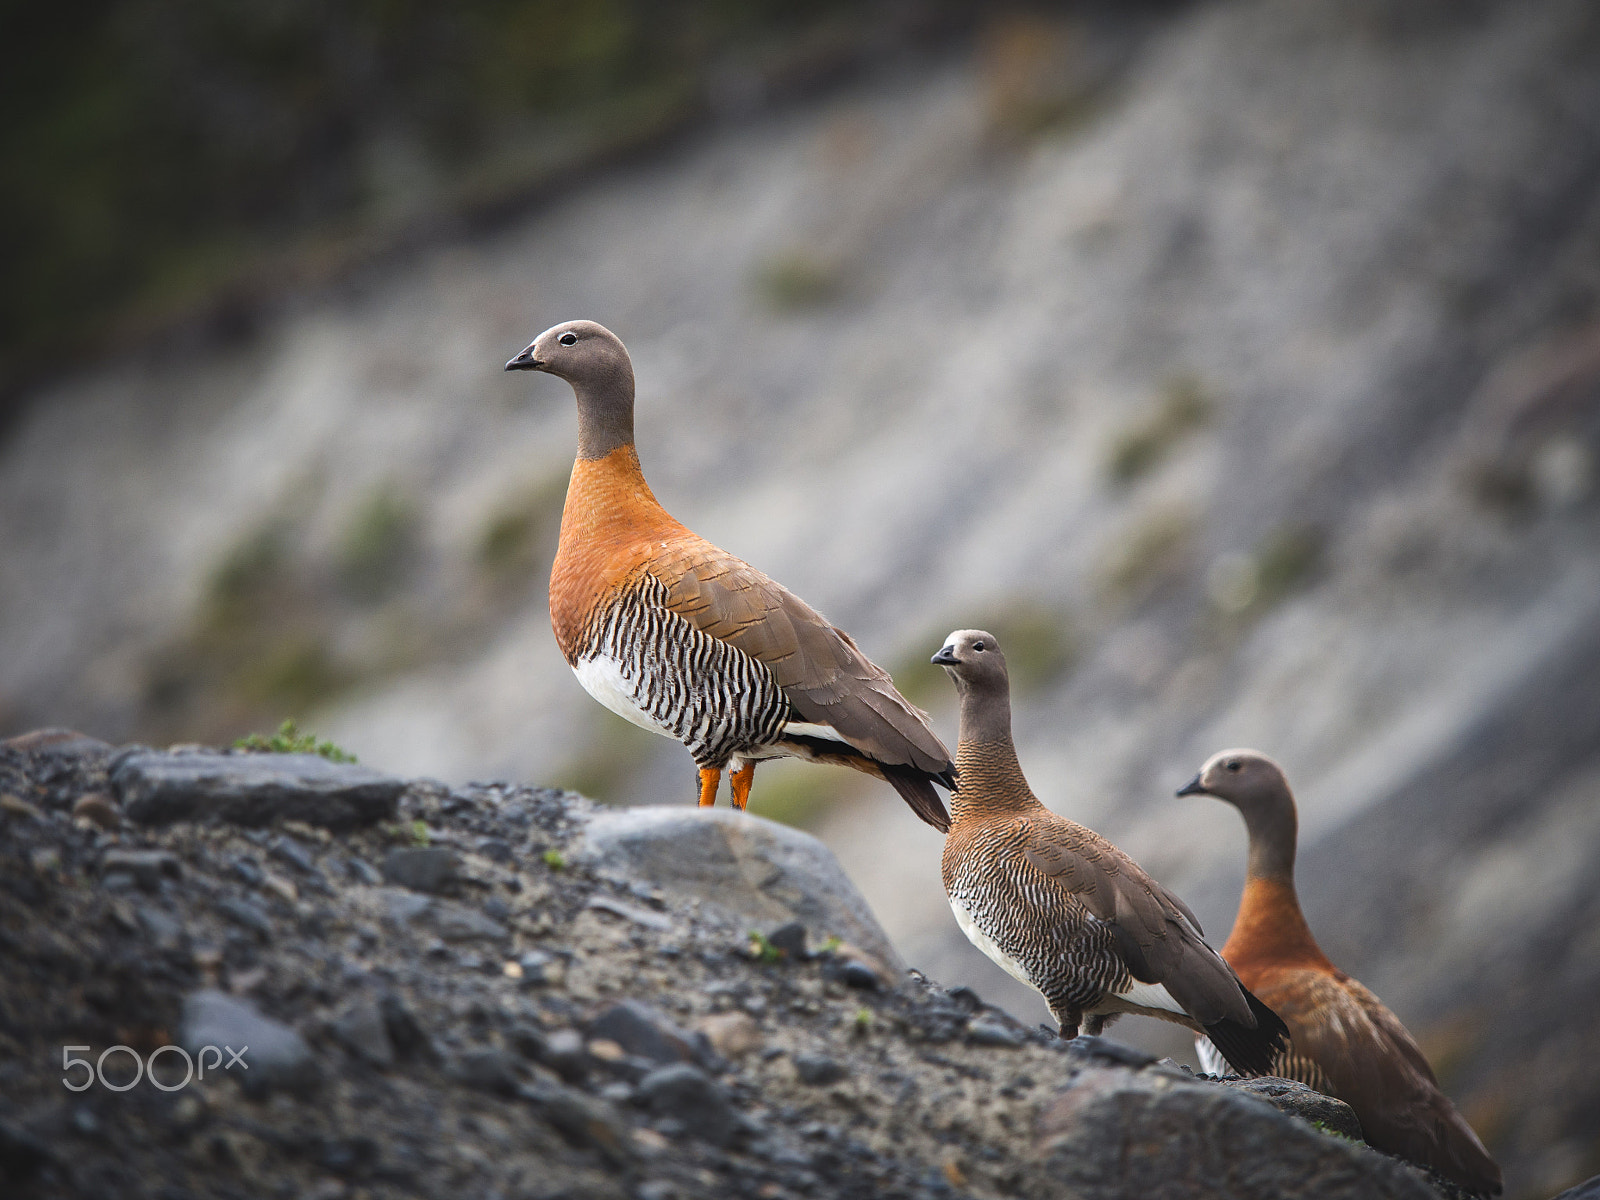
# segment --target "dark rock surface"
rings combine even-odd
[[[1298,1082],[1284,1079],[1238,1079],[1227,1082],[1240,1093],[1256,1096],[1267,1101],[1284,1112],[1319,1126],[1334,1134],[1355,1140],[1361,1140],[1363,1135],[1359,1120],[1349,1105],[1320,1093]]]
[[[9,1197],[282,1196],[352,1197],[937,1197],[1430,1197],[1423,1174],[1308,1123],[1339,1116],[1284,1087],[1201,1080],[1103,1037],[1062,1041],[1009,1020],[968,988],[942,989],[912,971],[856,988],[844,965],[888,953],[882,932],[829,855],[805,835],[735,812],[609,813],[572,794],[524,787],[405,785],[390,820],[341,834],[292,818],[255,829],[256,812],[194,805],[206,818],[110,833],[70,812],[74,796],[103,783],[109,747],[71,754],[0,747],[0,787],[40,813],[7,825],[0,859],[0,1181]],[[174,1042],[196,1056],[215,1045],[223,1062],[168,1092],[148,1077],[125,1091],[63,1089],[62,1045],[147,1056]],[[441,848],[453,858],[449,898],[383,883],[348,867]],[[163,1053],[161,1081],[171,1083],[176,1049]],[[165,770],[152,751],[139,753],[152,777]],[[419,820],[433,845],[415,847]]]
[[[392,848],[384,858],[382,872],[385,879],[392,883],[417,891],[432,893],[443,893],[451,889],[458,877],[459,861],[453,851],[443,847]]]
[[[224,1070],[237,1070],[239,1084],[252,1096],[263,1096],[276,1089],[306,1092],[317,1083],[318,1071],[311,1047],[295,1028],[261,1014],[254,1005],[214,988],[197,990],[184,999],[178,1043],[198,1060],[208,1046],[221,1051],[217,1064]],[[240,1052],[240,1060],[230,1066],[230,1050]]]
[[[1330,1137],[1284,1115],[1266,1112],[1247,1092],[1192,1081],[1179,1072],[1164,1069],[1131,1071],[1098,1065],[1079,1072],[1045,1107],[1039,1125],[1047,1174],[1083,1200],[1114,1200],[1134,1196],[1155,1200],[1237,1200],[1289,1196],[1361,1196],[1376,1200],[1430,1200],[1436,1193],[1414,1173],[1396,1162],[1382,1161],[1357,1144]]]
[[[332,762],[315,754],[233,754],[206,752],[171,754],[136,749],[117,758],[108,772],[117,797],[129,819],[147,825],[213,818],[239,826],[258,827],[289,818],[334,830],[349,829],[392,817],[403,782],[356,764]]]

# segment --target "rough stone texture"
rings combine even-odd
[[[30,731],[5,739],[0,746],[20,753],[45,754],[75,757],[110,754],[114,749],[110,744],[73,729],[50,727]]]
[[[1260,1098],[1282,1111],[1309,1123],[1320,1125],[1332,1133],[1355,1140],[1363,1140],[1363,1134],[1359,1119],[1353,1109],[1341,1100],[1322,1094],[1295,1081],[1280,1079],[1228,1079],[1225,1084],[1239,1093]]]
[[[443,847],[415,847],[391,849],[383,860],[382,873],[388,882],[417,891],[439,894],[449,890],[458,878],[459,860],[455,852]]]
[[[752,956],[746,919],[630,874],[635,845],[607,858],[586,833],[605,815],[577,796],[526,787],[409,785],[399,801],[401,821],[335,835],[291,822],[269,831],[191,821],[109,835],[67,816],[64,805],[101,770],[98,759],[0,751],[0,785],[48,814],[7,826],[0,850],[0,1172],[6,1200],[148,1200],[152,1180],[173,1197],[269,1196],[652,1200],[706,1196],[859,1200],[952,1200],[956,1196],[1062,1200],[1068,1173],[1076,1200],[1110,1194],[1207,1196],[1195,1173],[1222,1165],[1242,1196],[1430,1195],[1393,1164],[1217,1083],[1192,1079],[1106,1037],[1064,1042],[1007,1021],[969,988],[942,989],[911,971],[889,986],[852,988],[836,951]],[[125,1044],[144,1055],[174,1037],[192,1052],[207,1044],[245,1049],[246,1068],[215,1069],[170,1096],[145,1083],[122,1095],[62,1089],[59,1046]],[[344,865],[408,844],[417,819],[460,856],[454,899],[356,880]],[[777,867],[755,853],[733,861],[762,866],[768,890],[836,891],[838,867],[804,842]],[[721,822],[688,821],[678,858],[690,861]],[[296,896],[259,864],[281,861],[306,885]],[[137,886],[131,864],[151,864],[152,890]],[[781,940],[824,946],[819,928]],[[734,898],[769,903],[768,891],[748,886]],[[737,828],[759,836],[767,822],[740,816]],[[112,849],[130,869],[101,872]],[[660,918],[640,924],[618,906]],[[496,842],[513,855],[468,849]]]
[[[1010,1047],[1021,1045],[1026,1039],[1026,1031],[1016,1022],[1001,1015],[990,1013],[975,1018],[968,1024],[967,1037],[975,1045]]]
[[[180,873],[180,865],[176,857],[168,851],[113,848],[106,852],[101,861],[101,872],[103,876],[118,872],[129,874],[140,886],[149,890],[156,890],[163,878],[177,878]]]
[[[625,1001],[604,1011],[590,1023],[587,1031],[590,1038],[602,1038],[615,1042],[625,1053],[642,1058],[656,1064],[667,1064],[693,1061],[697,1056],[694,1036],[679,1028],[651,1006],[632,1001]]]
[[[681,1121],[698,1136],[715,1145],[726,1145],[735,1131],[735,1114],[722,1089],[703,1071],[691,1065],[679,1063],[657,1068],[642,1078],[638,1086],[639,1099],[656,1115],[674,1118]]]
[[[585,824],[581,860],[661,889],[675,899],[696,901],[748,929],[798,921],[819,940],[834,935],[863,948],[898,974],[905,967],[860,894],[824,845],[809,834],[753,815],[724,808],[646,807],[595,813]]]
[[[1043,1108],[1039,1137],[1047,1173],[1079,1200],[1274,1200],[1281,1197],[1316,1197],[1320,1200],[1434,1200],[1436,1193],[1414,1172],[1353,1143],[1321,1134],[1249,1095],[1184,1078],[1181,1073],[1165,1069],[1130,1072],[1107,1067],[1087,1068]]]
[[[292,819],[335,830],[346,830],[392,817],[403,782],[358,764],[336,763],[317,755],[222,754],[214,753],[168,754],[137,750],[114,761],[109,775],[127,818],[145,825],[164,825],[175,821],[215,819],[247,827],[265,826],[275,820]]]
[[[184,1001],[179,1044],[197,1058],[204,1047],[213,1046],[222,1051],[218,1069],[233,1074],[247,1093],[259,1097],[278,1089],[304,1093],[316,1084],[320,1075],[310,1046],[296,1029],[262,1014],[251,1003],[212,988],[191,993]],[[241,1053],[241,1061],[230,1066],[229,1049]]]
[[[342,1045],[372,1065],[382,1068],[391,1067],[395,1061],[395,1051],[380,1004],[374,997],[361,997],[347,1008],[331,1025],[332,1032]]]

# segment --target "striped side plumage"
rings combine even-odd
[[[580,662],[601,658],[615,665],[635,705],[655,727],[683,743],[701,768],[722,768],[743,751],[754,757],[777,744],[793,710],[769,668],[736,648],[697,629],[666,606],[668,588],[647,572],[635,586],[596,609],[584,634]]]

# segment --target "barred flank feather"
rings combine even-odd
[[[597,608],[585,637],[586,658],[605,656],[617,665],[638,707],[688,748],[699,768],[721,768],[737,753],[777,743],[791,708],[771,671],[762,663],[725,642],[703,633],[665,607],[667,587],[647,572],[636,586],[620,594],[614,603]]]

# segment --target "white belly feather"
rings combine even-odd
[[[623,674],[617,661],[603,653],[579,660],[572,668],[577,679],[588,694],[609,710],[639,727],[662,736],[679,740],[676,734],[652,718],[635,700],[633,687]],[[782,727],[785,736],[804,736],[835,744],[843,751],[851,747],[828,725],[790,720]],[[743,747],[738,760],[747,761],[796,755],[797,751],[790,746],[774,745]],[[801,750],[802,757],[814,757],[813,751]]]
[[[1114,993],[1119,999],[1142,1008],[1166,1011],[1182,1016],[1188,1016],[1187,1012],[1171,995],[1164,985],[1157,983],[1149,983],[1133,980],[1130,988],[1122,992]]]
[[[1037,986],[1019,962],[1010,956],[980,928],[970,912],[955,896],[951,894],[949,901],[958,925],[970,942],[1010,975],[1022,983],[1037,990]]]
[[[676,740],[676,735],[653,719],[635,701],[632,686],[623,675],[617,662],[603,654],[578,660],[573,667],[574,674],[587,693],[606,708],[639,727],[654,733]]]

